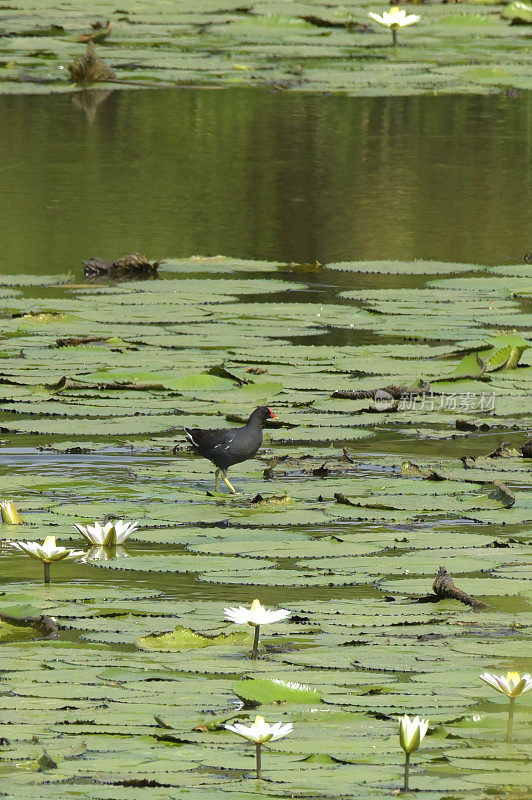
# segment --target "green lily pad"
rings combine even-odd
[[[246,679],[233,684],[232,688],[234,693],[242,700],[260,704],[285,703],[298,703],[315,704],[320,702],[321,698],[319,692],[308,685],[290,681],[286,682],[281,679]]]
[[[145,637],[139,637],[136,641],[137,646],[143,650],[170,652],[177,651],[183,651],[220,645],[246,645],[252,643],[252,635],[247,631],[236,631],[229,633],[221,633],[215,636],[208,636],[197,633],[188,628],[178,625],[171,633],[155,634]]]

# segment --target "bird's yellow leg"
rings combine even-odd
[[[232,493],[237,494],[237,492],[227,477],[226,475],[222,470],[222,479],[227,487],[229,488]]]
[[[219,492],[219,476],[221,471],[219,468],[215,470],[215,492]]]

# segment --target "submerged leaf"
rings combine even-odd
[[[154,634],[144,637],[139,637],[135,642],[140,649],[146,650],[167,652],[182,651],[219,645],[236,645],[252,643],[252,635],[246,631],[234,631],[230,633],[221,633],[214,635],[205,635],[179,625],[170,633]]]

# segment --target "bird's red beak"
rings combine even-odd
[[[268,411],[270,412],[270,418],[274,419],[278,419],[277,415],[273,412],[271,408],[268,407]]]

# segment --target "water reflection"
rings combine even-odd
[[[112,94],[114,90],[104,90],[92,89],[73,93],[71,96],[72,104],[78,109],[84,111],[87,120],[89,124],[93,124],[95,120],[100,105]]]
[[[107,561],[116,559],[129,557],[129,552],[122,546],[118,545],[113,547],[94,546],[89,549],[81,560],[81,562],[100,561]]]
[[[3,178],[0,189],[0,233],[4,249],[0,269],[9,272],[81,272],[81,259],[94,255],[112,259],[136,250],[152,258],[222,253],[242,257],[305,262],[389,258],[399,259],[430,258],[493,264],[521,261],[529,245],[526,237],[529,220],[530,164],[529,124],[532,112],[532,96],[369,98],[329,97],[248,89],[85,92],[72,96],[2,96],[0,102],[3,119],[10,121],[0,130]]]

